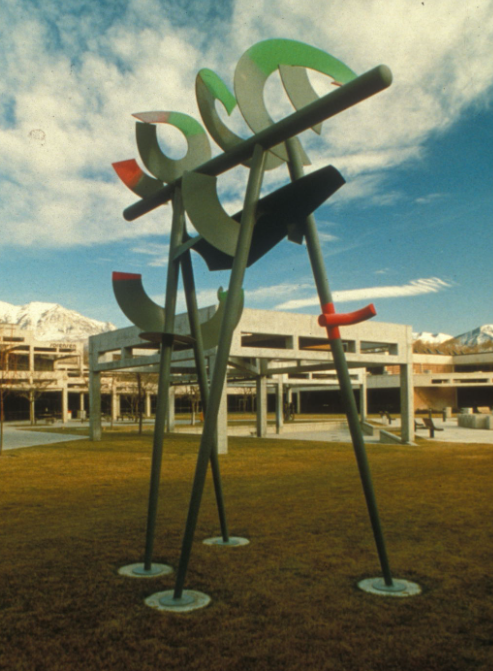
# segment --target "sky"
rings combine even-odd
[[[314,169],[331,163],[342,173],[347,183],[315,213],[330,285],[338,311],[351,312],[373,301],[378,321],[411,324],[414,330],[457,335],[493,321],[492,223],[493,201],[493,0],[311,0],[86,0],[2,0],[0,11],[0,300],[20,306],[33,301],[52,302],[120,327],[129,325],[112,295],[111,271],[142,273],[146,292],[163,304],[172,206],[163,206],[130,223],[121,212],[139,199],[116,176],[111,163],[138,158],[133,113],[148,111],[180,111],[202,122],[195,97],[195,78],[201,67],[215,70],[233,92],[235,66],[245,50],[261,40],[277,38],[295,39],[332,54],[359,75],[383,63],[393,71],[392,87],[325,122],[320,137],[308,130],[301,139]],[[286,240],[246,271],[245,307],[317,314],[320,310],[306,248]],[[240,209],[249,171],[241,165],[217,180],[223,208],[231,215]],[[217,288],[228,285],[229,273],[208,271],[201,257],[192,254],[200,307],[215,303]],[[266,107],[276,121],[293,111],[275,72],[265,88]],[[158,134],[161,149],[174,159],[183,156],[187,146],[177,130],[161,123]],[[283,165],[265,175],[264,195],[290,180]],[[229,118],[218,104],[220,118],[245,138],[251,135],[237,108]],[[320,95],[331,90],[330,79],[311,73],[312,83]],[[222,153],[211,138],[212,155]]]

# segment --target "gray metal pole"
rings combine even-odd
[[[258,143],[266,150],[271,148],[366,99],[390,86],[392,79],[392,73],[386,65],[380,65],[338,88],[252,137],[247,139],[228,151],[213,158],[195,169],[199,173],[217,176],[246,161],[252,156],[255,147]],[[166,186],[153,196],[140,200],[124,210],[123,217],[131,221],[167,202],[171,199],[175,185],[180,183],[181,178]]]
[[[346,359],[341,338],[330,339],[330,344],[349,427],[363,488],[384,579],[386,586],[392,586],[393,582],[386,550],[384,537],[381,524],[362,432]],[[322,253],[317,229],[314,217],[310,215],[306,221],[304,232],[309,256],[321,306],[333,302]],[[290,160],[289,169],[293,180],[300,178],[303,174],[303,167],[293,142],[289,139],[286,144]]]
[[[192,547],[206,476],[208,462],[214,447],[217,425],[217,418],[226,374],[233,335],[236,324],[234,318],[238,312],[244,278],[255,220],[255,212],[262,182],[265,162],[265,153],[260,145],[255,148],[246,193],[239,237],[231,273],[224,317],[222,322],[216,361],[213,373],[209,395],[209,399],[197,461],[189,508],[173,597],[176,600],[181,598]]]
[[[151,571],[159,492],[165,425],[169,401],[169,389],[171,378],[171,360],[173,348],[173,344],[169,337],[163,335],[161,342],[161,351],[159,368],[157,401],[153,443],[146,536],[144,567],[145,571]],[[173,333],[175,317],[179,268],[179,262],[173,260],[173,252],[182,242],[184,223],[184,211],[180,189],[176,188],[173,198],[173,215],[170,239],[170,259],[167,271],[167,279],[165,303],[165,317],[164,330],[165,334]]]
[[[194,351],[196,367],[204,415],[207,409],[209,398],[209,386],[205,362],[202,335],[200,326],[193,269],[190,251],[186,251],[181,257],[182,274],[187,305],[191,334],[194,339]],[[210,459],[222,538],[226,544],[229,540],[229,536],[226,518],[217,446],[217,430]]]

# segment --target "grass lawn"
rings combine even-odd
[[[148,595],[174,587],[174,576],[139,580],[118,576],[118,568],[142,560],[144,541],[152,436],[105,432],[102,443],[81,441],[7,451],[0,458],[0,669],[11,671],[151,671],[162,670],[239,671],[464,671],[493,669],[493,507],[492,496],[493,446],[448,444],[419,440],[418,447],[369,445],[368,449],[393,575],[421,583],[422,595],[403,599],[373,596],[356,589],[357,580],[379,575],[379,567],[351,445],[230,437],[228,454],[221,461],[230,533],[249,538],[252,544],[238,549],[204,546],[201,539],[220,534],[210,477],[205,493],[186,585],[212,596],[211,606],[188,614],[163,614],[143,605]],[[154,560],[177,566],[199,437],[174,434],[166,443]]]

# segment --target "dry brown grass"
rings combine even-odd
[[[186,587],[206,592],[214,599],[208,608],[185,615],[159,613],[143,605],[145,596],[173,587],[173,576],[151,580],[135,580],[118,576],[118,567],[142,560],[152,438],[107,433],[101,444],[84,441],[4,452],[0,460],[2,550],[0,562],[0,668],[11,671],[111,670],[292,671],[464,671],[493,669],[492,496],[493,447],[420,442],[419,447],[369,446],[369,454],[394,575],[420,582],[424,594],[411,599],[391,599],[364,594],[354,586],[359,579],[380,573],[351,447],[347,445],[231,438],[229,455],[221,459],[231,533],[248,537],[252,544],[243,548],[205,547],[199,540],[219,533],[210,481],[205,495]],[[166,442],[155,559],[176,566],[199,438],[179,435]]]

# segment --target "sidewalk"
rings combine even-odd
[[[39,445],[44,445],[75,440],[87,439],[87,436],[71,434],[63,434],[51,433],[48,431],[27,430],[28,424],[26,424],[26,429],[20,428],[18,423],[14,426],[8,424],[4,424],[4,440],[3,449],[8,450]],[[52,427],[60,426],[64,426],[61,424],[56,424]]]
[[[433,439],[429,439],[429,430],[421,429],[416,432],[416,437],[432,440],[434,442],[448,442],[486,444],[493,445],[493,430],[474,429],[459,427],[455,418],[449,419],[444,422],[440,419],[433,418],[434,425],[437,429]],[[293,440],[304,440],[338,442],[352,442],[347,426],[332,428],[328,426],[327,430],[289,432],[278,435],[269,433],[269,437]],[[384,430],[400,427],[400,419],[393,419],[391,427],[386,423],[375,423],[375,436],[365,436],[365,444],[379,443],[379,429]]]

